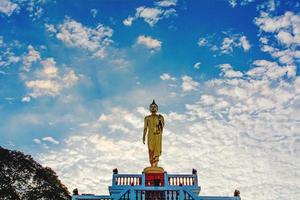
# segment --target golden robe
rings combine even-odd
[[[156,115],[150,115],[145,117],[145,128],[147,128],[148,129],[147,134],[148,148],[149,150],[154,152],[154,157],[158,157],[161,155],[162,149],[162,135],[164,123],[164,120],[162,115],[158,115],[154,114]]]

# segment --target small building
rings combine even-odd
[[[198,185],[198,179],[197,172],[194,168],[191,174],[168,174],[167,172],[161,173],[152,173],[132,174],[119,174],[117,169],[114,169],[112,177],[112,184],[109,188],[109,195],[96,195],[86,194],[78,195],[76,191],[72,196],[72,200],[241,200],[238,190],[234,191],[234,196],[203,196],[199,195],[202,188]]]

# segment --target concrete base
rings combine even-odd
[[[148,167],[144,168],[144,171],[142,172],[147,173],[164,173],[164,169],[161,167]]]

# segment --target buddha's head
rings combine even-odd
[[[158,110],[158,106],[155,102],[155,100],[152,100],[154,101],[150,104],[149,109],[151,113],[155,114]]]

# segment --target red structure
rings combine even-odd
[[[145,186],[164,186],[164,173],[145,173]]]

